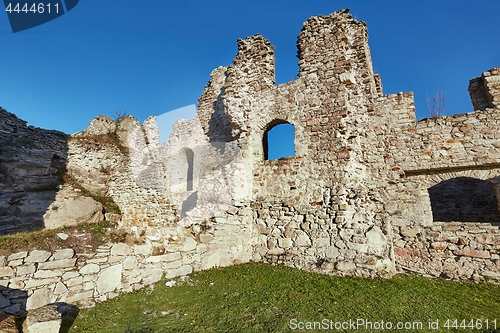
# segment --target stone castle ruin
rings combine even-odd
[[[310,17],[304,24],[297,41],[300,71],[296,80],[275,85],[274,49],[268,40],[258,34],[238,41],[238,52],[231,66],[215,68],[199,102],[196,118],[175,123],[169,142],[161,145],[154,116],[141,123],[129,116],[115,122],[103,116],[94,119],[86,131],[75,134],[68,140],[66,170],[76,181],[89,191],[112,197],[121,213],[101,212],[103,217],[142,237],[146,243],[113,251],[110,244],[108,261],[95,274],[95,282],[110,268],[117,277],[115,287],[104,289],[97,287],[59,295],[56,300],[106,299],[116,293],[157,281],[162,272],[169,278],[216,266],[225,266],[251,261],[283,264],[302,269],[330,274],[372,277],[391,276],[397,272],[410,271],[429,276],[480,280],[500,278],[500,212],[500,69],[493,69],[470,81],[469,90],[475,111],[465,114],[416,120],[413,93],[384,94],[380,77],[373,72],[366,25],[344,10],[325,16]],[[293,124],[295,156],[274,160],[267,160],[267,132],[279,124]],[[115,258],[120,255],[135,261],[136,267],[123,265]],[[86,264],[87,257],[77,259],[76,271]],[[152,253],[155,248],[165,249],[161,254]],[[45,286],[54,289],[60,280]]]

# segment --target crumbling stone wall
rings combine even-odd
[[[492,69],[469,83],[475,112],[416,121],[413,93],[383,94],[381,78],[373,72],[365,23],[352,18],[346,9],[327,16],[313,17],[306,21],[298,38],[299,75],[296,80],[275,86],[274,49],[268,40],[258,34],[238,41],[238,52],[232,64],[215,69],[199,101],[197,115],[194,119],[178,121],[172,130],[169,142],[161,147],[154,116],[141,124],[131,116],[114,122],[102,116],[92,121],[88,129],[69,140],[67,172],[91,193],[113,197],[120,214],[104,211],[104,217],[144,239],[146,251],[128,248],[127,263],[136,262],[138,267],[150,267],[152,276],[161,271],[172,277],[216,266],[225,266],[253,260],[286,265],[331,274],[365,276],[390,276],[399,271],[413,271],[425,275],[464,279],[500,279],[499,234],[500,168],[500,114],[497,101],[500,70]],[[128,269],[114,258],[112,245],[110,258],[99,262],[99,273],[93,281],[111,267],[122,272],[120,283],[103,295],[96,284],[83,284],[86,294],[80,297],[101,300],[153,280],[144,275],[125,274]],[[295,130],[295,156],[277,160],[265,159],[265,133],[278,123],[291,123]],[[69,289],[68,282],[62,275],[45,286],[54,291],[60,281]],[[13,284],[18,272],[9,262],[4,270]],[[88,260],[78,257],[77,265],[89,264]],[[84,279],[81,267],[73,278]],[[465,178],[468,186],[458,186]],[[93,144],[99,138],[108,140]],[[37,280],[35,275],[23,276]]]
[[[368,276],[391,275],[400,267],[407,269],[408,253],[419,253],[418,259],[411,259],[424,275],[443,271],[427,265],[430,260],[442,268],[444,257],[458,261],[472,250],[492,252],[467,276],[480,278],[496,248],[485,248],[470,237],[480,229],[493,236],[497,227],[487,224],[498,222],[498,183],[500,159],[499,114],[495,104],[498,71],[494,69],[471,81],[470,93],[477,111],[465,114],[416,121],[413,93],[383,94],[381,78],[373,72],[365,23],[353,19],[346,9],[327,16],[311,17],[304,25],[298,39],[299,74],[296,80],[275,86],[274,49],[268,40],[258,34],[238,41],[238,52],[231,66],[216,68],[200,99],[196,118],[175,123],[169,143],[160,147],[153,117],[142,125],[130,119],[119,136],[129,150],[129,164],[117,179],[128,179],[121,188],[114,184],[109,191],[123,210],[122,225],[137,230],[144,229],[154,241],[168,248],[168,237],[185,238],[185,227],[202,232],[204,222],[245,225],[253,241],[242,240],[234,228],[217,233],[216,239],[239,239],[240,253],[245,253],[245,260],[276,262],[325,273]],[[265,159],[265,133],[278,123],[291,123],[295,130],[295,156],[271,161]],[[443,181],[453,184],[464,177],[473,178],[489,188],[489,197],[482,197],[483,188],[472,188],[467,192],[477,194],[469,201],[486,207],[487,213],[472,214],[470,209],[445,206],[453,196],[460,197],[457,188],[450,198],[443,198]],[[437,256],[433,244],[448,237],[470,238],[467,243],[447,247],[446,256]],[[460,234],[436,233],[440,222],[455,223],[459,221],[439,221],[444,215],[460,217]],[[233,213],[246,211],[244,221]],[[467,206],[467,200],[455,205]]]

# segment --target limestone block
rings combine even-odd
[[[35,273],[36,269],[36,267],[34,263],[29,263],[31,264],[17,266],[16,268],[16,272],[17,276],[21,276],[30,274]]]
[[[143,245],[135,245],[134,248],[134,252],[137,254],[146,256],[151,254],[152,246],[151,244],[145,244]]]
[[[111,249],[111,255],[114,256],[126,256],[130,254],[130,248],[127,244],[121,243],[116,243],[118,244],[114,244]]]
[[[68,234],[64,233],[59,233],[55,234],[61,239],[64,240],[68,239],[69,235],[68,237]]]
[[[490,258],[490,252],[485,250],[476,250],[468,246],[460,250],[454,252],[456,255],[463,256],[478,258]]]
[[[182,250],[186,252],[191,251],[195,249],[196,249],[197,243],[198,245],[197,241],[192,238],[188,237],[184,241]]]
[[[66,249],[56,250],[53,255],[54,260],[70,259],[73,258],[75,252],[73,249],[70,248]]]
[[[53,292],[54,295],[58,295],[63,294],[68,290],[66,286],[61,282],[58,282]]]
[[[48,260],[51,255],[51,253],[47,251],[46,251],[35,250],[30,252],[29,256],[24,259],[24,262],[27,263],[42,263]]]
[[[18,277],[20,278],[15,278],[10,280],[10,283],[8,283],[8,287],[12,289],[16,289],[21,290],[25,288],[25,284],[24,280],[27,279],[24,277]]]
[[[128,270],[134,269],[137,265],[137,258],[134,256],[129,256],[125,258],[123,262],[123,269]]]
[[[334,246],[331,246],[327,248],[325,252],[325,258],[330,260],[334,260],[341,255],[339,249]]]
[[[162,264],[162,268],[166,270],[180,267],[183,263],[181,260],[175,260],[177,261],[173,261],[165,263]]]
[[[355,270],[356,269],[356,265],[351,261],[341,261],[343,262],[338,262],[336,265],[336,269],[342,272],[351,272]]]
[[[35,278],[43,279],[44,278],[49,278],[53,277],[62,276],[63,272],[59,270],[38,270],[34,275]]]
[[[401,234],[404,236],[412,238],[416,237],[420,232],[420,230],[419,229],[415,227],[416,228],[402,228]]]
[[[22,252],[20,252],[9,255],[7,261],[11,261],[20,259],[24,259],[28,254],[28,252],[24,251]]]
[[[309,237],[305,232],[300,230],[296,230],[296,237],[294,241],[295,242],[295,246],[300,247],[307,247],[311,245],[311,241]]]
[[[66,281],[65,284],[68,288],[81,285],[83,282],[83,277],[81,276],[79,276]]]
[[[31,289],[36,288],[42,286],[47,286],[58,282],[59,280],[59,278],[48,278],[44,279],[31,279],[27,281],[25,288],[27,289]]]
[[[142,281],[143,284],[147,285],[158,282],[161,278],[163,274],[162,268],[151,265],[148,265],[141,274],[143,278]]]
[[[371,245],[383,245],[387,243],[387,239],[386,237],[378,226],[374,226],[370,231],[368,231],[366,235],[367,239],[367,243]]]
[[[208,234],[200,234],[200,241],[203,243],[207,243],[212,242],[210,241],[214,240],[214,237],[212,235]]]
[[[489,278],[500,279],[500,272],[487,271],[483,271],[481,274],[481,275]]]
[[[148,257],[146,260],[146,262],[151,263],[166,262],[173,261],[180,259],[181,257],[179,252],[174,252],[172,253]]]
[[[201,259],[201,269],[207,269],[220,266],[220,259],[221,261],[220,253],[219,251],[215,251],[215,252],[204,254]]]
[[[22,265],[24,263],[24,259],[19,259],[11,261],[7,264],[12,267],[16,267]]]
[[[97,283],[97,292],[102,295],[108,292],[112,292],[113,291],[121,286],[122,267],[121,263],[107,268],[101,271],[98,278]]]
[[[63,297],[63,301],[72,304],[70,303],[75,303],[80,301],[87,300],[93,297],[94,295],[94,291],[92,290],[87,291],[83,291],[77,290],[79,291],[68,291],[68,293]]]
[[[274,249],[270,249],[267,253],[269,255],[281,255],[285,253],[285,250],[281,248],[272,248]]]
[[[77,259],[78,258],[75,258],[71,259],[66,259],[56,260],[48,262],[42,263],[38,266],[38,269],[43,270],[47,270],[65,268],[74,267],[76,263]]]
[[[55,229],[64,226],[73,226],[83,222],[93,223],[104,219],[103,218],[102,210],[103,210],[102,204],[89,197],[81,196],[74,196],[74,194],[64,194],[58,194],[55,201],[44,216],[44,220],[45,228],[50,229]]]
[[[29,296],[26,305],[26,310],[30,311],[29,310],[38,308],[48,304],[56,300],[55,299],[55,298],[48,288],[43,288],[41,289],[35,290],[31,296]]]
[[[183,276],[192,273],[192,267],[189,265],[184,265],[186,266],[182,266],[176,269],[173,269],[166,272],[166,278],[169,279],[179,276]]]
[[[75,277],[79,276],[79,273],[74,271],[69,271],[65,272],[62,276],[62,280],[68,280]]]
[[[293,243],[291,238],[279,238],[278,241],[278,245],[283,248],[288,248],[292,247]]]
[[[62,316],[57,309],[57,305],[48,305],[28,312],[26,319],[23,324],[23,332],[28,333],[58,333],[61,327],[62,320]]]
[[[5,267],[0,267],[0,278],[3,277],[7,277],[12,276],[14,275],[14,271],[11,267],[7,266]]]

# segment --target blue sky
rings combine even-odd
[[[329,13],[348,7],[356,18],[367,22],[374,70],[381,75],[385,94],[412,90],[416,96],[417,115],[420,119],[428,115],[426,100],[443,87],[446,97],[445,114],[462,113],[472,110],[467,88],[469,79],[500,65],[500,0],[465,1],[455,0],[425,1],[333,1],[307,0],[228,1],[96,0],[82,0],[72,11],[46,24],[15,34],[11,32],[6,13],[0,13],[0,105],[35,126],[72,133],[86,128],[90,120],[100,114],[111,116],[114,110],[119,109],[135,116],[140,120],[197,102],[213,68],[230,64],[237,51],[236,39],[259,33],[268,38],[275,47],[277,84],[293,80],[297,75],[296,39],[305,20],[310,16]]]

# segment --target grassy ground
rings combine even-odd
[[[500,286],[491,284],[460,283],[401,275],[389,280],[383,279],[342,278],[310,273],[282,266],[270,266],[252,263],[220,269],[213,269],[196,273],[190,276],[188,280],[173,287],[165,287],[165,281],[159,282],[153,291],[149,288],[133,293],[122,295],[115,299],[99,304],[93,309],[81,311],[69,332],[143,333],[150,332],[281,332],[304,331],[299,328],[319,321],[322,329],[306,331],[375,332],[378,325],[384,320],[385,332],[500,332]],[[405,323],[409,329],[396,330],[397,322]],[[429,321],[435,326],[439,320],[438,329],[429,329]],[[345,328],[335,329],[335,322]],[[387,329],[390,321],[393,329]],[[348,326],[350,319],[354,326]],[[366,321],[372,321],[371,328]],[[449,329],[445,328],[448,319]]]

